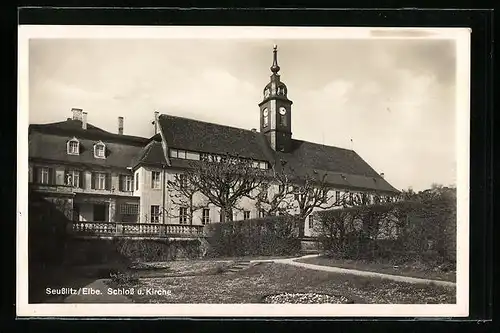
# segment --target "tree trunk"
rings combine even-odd
[[[227,207],[221,207],[221,221],[222,223],[227,222],[231,222],[233,219],[232,208],[231,206]]]
[[[304,236],[305,222],[306,218],[304,217],[299,217],[297,218],[298,228],[298,234],[299,238],[303,238]]]
[[[194,213],[193,208],[193,199],[191,196],[190,200],[189,213],[189,224],[192,225],[193,225],[193,217]]]

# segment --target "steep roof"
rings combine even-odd
[[[283,167],[286,173],[301,177],[308,176],[315,178],[321,178],[326,175],[326,181],[343,188],[371,190],[390,192],[399,192],[383,178],[365,161],[354,151],[337,147],[329,146],[298,140],[292,140],[292,149],[290,153],[275,152],[277,165]]]
[[[104,167],[126,168],[130,166],[134,158],[149,140],[145,138],[110,133],[88,123],[86,130],[81,128],[81,121],[75,120],[67,120],[67,121],[48,124],[42,124],[30,125],[29,132],[29,158],[57,161],[62,161],[68,163],[98,165]],[[106,159],[94,158],[93,146],[101,140],[106,146]],[[79,150],[79,155],[71,155],[67,154],[67,143],[71,138],[75,138],[80,142]]]
[[[82,122],[79,120],[74,120],[69,117],[66,121],[43,124],[31,124],[29,127],[29,132],[34,131],[42,133],[65,136],[76,136],[77,138],[81,138],[106,141],[111,142],[124,143],[134,145],[144,145],[150,140],[147,138],[113,133],[106,131],[91,124],[87,124],[87,129],[82,129]]]
[[[185,118],[166,115],[160,115],[160,126],[169,147],[173,148],[220,154],[228,154],[264,161],[268,161],[279,168],[283,167],[285,172],[297,176],[303,176],[307,175],[317,177],[327,174],[327,181],[333,185],[345,188],[382,191],[395,193],[399,192],[383,178],[365,161],[355,152],[351,150],[293,139],[291,153],[276,152],[271,149],[263,134],[257,132]],[[182,167],[182,160],[172,159],[172,166]]]
[[[259,160],[267,160],[263,152],[259,137],[259,133],[248,130],[226,126],[185,118],[161,114],[159,117],[159,122],[169,148],[175,148],[201,152],[220,154],[226,154]]]
[[[134,167],[140,164],[144,164],[155,165],[159,164],[162,165],[166,165],[167,163],[165,159],[164,152],[163,153],[162,143],[154,140],[151,140],[146,146],[141,149],[133,159],[130,166]]]

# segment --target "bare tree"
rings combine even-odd
[[[196,184],[200,182],[194,181],[198,174],[187,174],[181,173],[174,175],[173,180],[167,180],[167,187],[170,191],[170,202],[178,207],[186,207],[187,211],[187,218],[190,225],[193,225],[193,217],[195,212],[208,206],[208,200],[204,197],[199,200],[195,200],[195,194],[201,194],[199,189]],[[165,214],[170,217],[178,218],[182,215],[165,210]]]
[[[185,174],[188,181],[213,204],[221,208],[221,222],[232,221],[233,217],[233,210],[242,198],[251,196],[252,192],[262,184],[265,176],[263,170],[254,167],[253,161],[229,155],[211,157],[192,164]]]
[[[331,186],[327,181],[327,173],[321,176],[316,172],[314,172],[315,176],[307,175],[297,180],[292,188],[291,195],[292,204],[297,212],[299,213],[294,216],[299,224],[299,237],[304,237],[304,226],[306,218],[317,208],[324,209],[329,209],[338,206],[345,205],[347,202],[345,197],[347,193],[346,193],[341,197],[337,197]]]
[[[293,193],[293,185],[288,175],[281,171],[277,171],[275,167],[272,168],[272,178],[268,181],[263,181],[260,186],[256,195],[250,198],[255,200],[257,210],[263,213],[264,216],[272,216],[278,214],[286,214],[293,208],[293,204],[290,200],[286,200],[289,195]]]

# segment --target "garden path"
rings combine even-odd
[[[354,275],[387,279],[400,282],[415,283],[424,283],[428,284],[432,283],[438,285],[448,287],[455,287],[456,285],[454,282],[426,279],[397,275],[377,273],[376,272],[348,269],[336,267],[326,266],[298,262],[295,260],[314,257],[320,256],[318,254],[312,254],[294,258],[259,260],[253,260],[250,262],[272,262],[286,264],[299,267],[316,270],[344,274],[350,274]]]

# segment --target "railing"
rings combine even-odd
[[[133,191],[122,191],[114,189],[100,189],[82,188],[69,185],[57,184],[49,184],[33,183],[29,183],[29,186],[34,190],[40,192],[60,193],[71,194],[79,193],[92,194],[102,194],[120,196],[125,196],[129,197],[133,196]]]
[[[155,224],[151,223],[137,223],[115,222],[94,222],[72,221],[69,230],[73,235],[90,236],[113,236],[132,237],[136,236],[153,237],[182,237],[186,238],[191,237],[199,237],[203,236],[203,232],[204,226],[194,225]]]
[[[54,193],[54,192],[58,193],[71,194],[73,193],[73,189],[71,186],[63,185],[48,184],[30,183],[31,190],[32,189],[41,192],[50,192]]]

